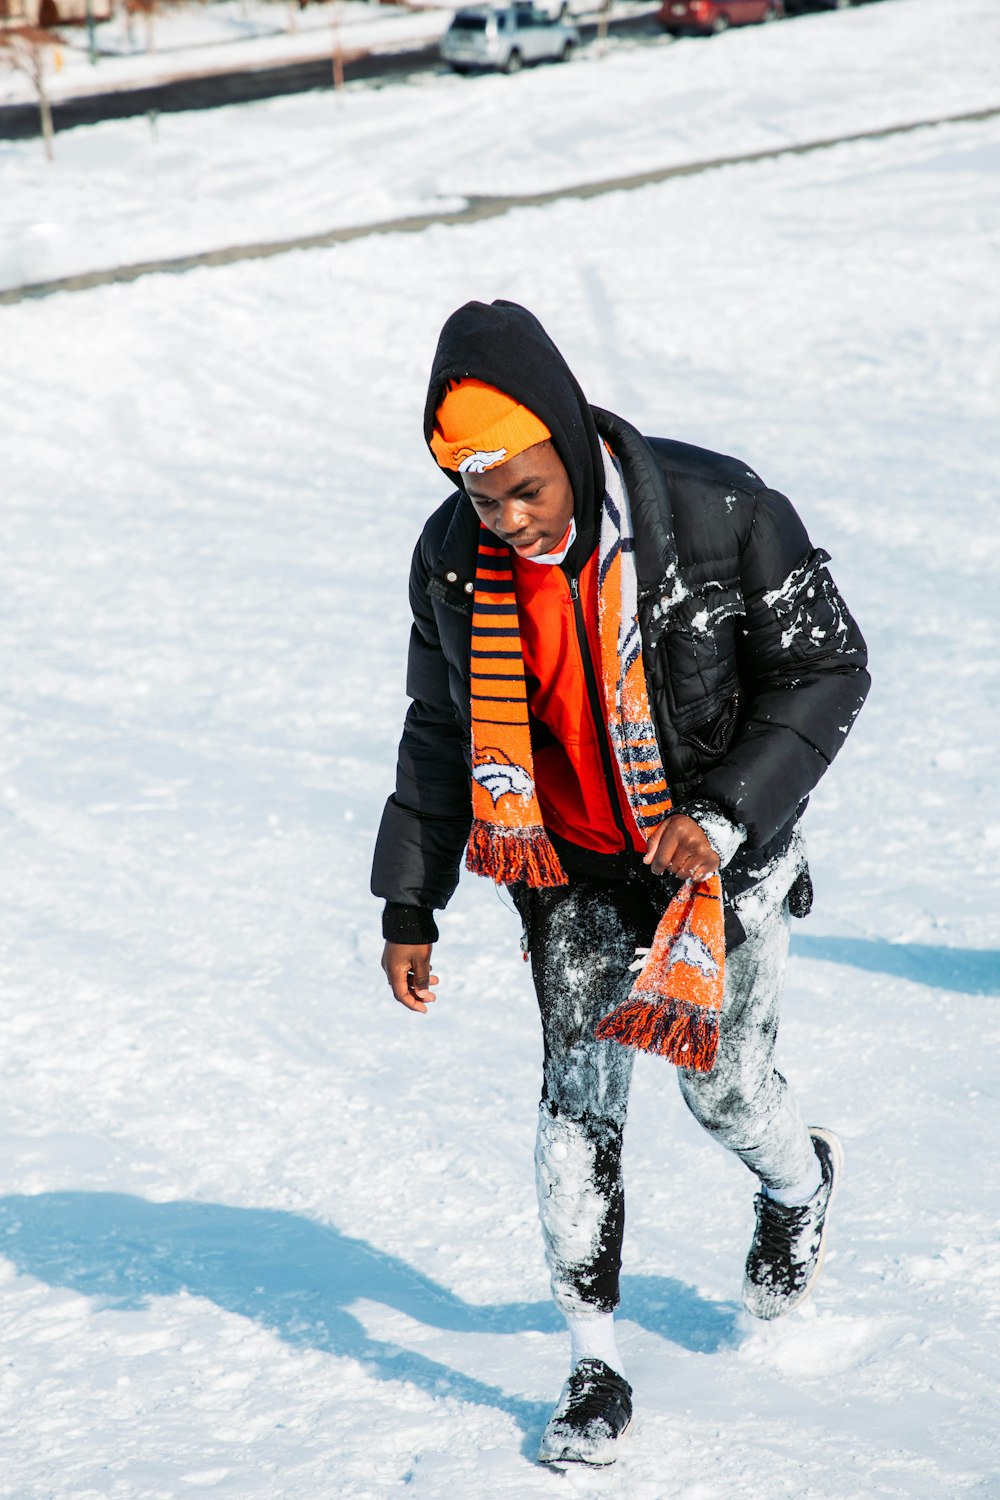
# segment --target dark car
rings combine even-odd
[[[732,26],[774,21],[785,15],[785,0],[663,0],[658,16],[665,31],[670,35],[697,34],[707,35],[720,33]]]

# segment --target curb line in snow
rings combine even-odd
[[[569,199],[583,200],[617,191],[630,191],[683,176],[694,175],[723,167],[755,163],[824,150],[839,145],[882,139],[943,125],[983,121],[1000,115],[1000,105],[979,110],[863,131],[825,139],[677,165],[534,193],[466,198],[463,207],[453,210],[439,210],[281,240],[252,243],[87,272],[0,290],[0,307],[65,292],[77,292],[117,283],[128,283],[152,274],[179,274],[195,269],[268,258],[298,250],[324,248],[370,236],[418,232],[436,225],[461,225],[499,217],[517,208],[542,206]]]

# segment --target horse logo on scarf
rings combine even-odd
[[[706,944],[695,934],[685,929],[675,940],[670,950],[668,960],[668,971],[677,964],[682,963],[694,968],[709,979],[716,978],[719,966]]]
[[[514,795],[526,798],[534,793],[534,781],[524,767],[512,762],[502,750],[485,746],[481,751],[477,751],[472,776],[488,792],[496,806],[504,795]]]

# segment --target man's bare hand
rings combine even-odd
[[[667,871],[684,880],[700,881],[720,869],[720,861],[700,826],[691,818],[680,813],[667,818],[650,836],[644,862],[651,867],[654,874],[661,875]]]
[[[432,1003],[436,998],[429,987],[438,984],[438,978],[430,972],[431,944],[396,943],[386,941],[381,963],[395,998],[409,1010],[426,1013],[428,1003]]]

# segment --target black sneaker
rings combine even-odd
[[[756,1196],[757,1224],[746,1264],[743,1292],[744,1307],[755,1317],[770,1320],[786,1314],[806,1299],[821,1271],[824,1257],[827,1213],[838,1185],[843,1166],[843,1153],[839,1140],[832,1132],[812,1127],[810,1133],[822,1171],[822,1183],[806,1205],[788,1207],[762,1192]]]
[[[565,1385],[558,1404],[543,1433],[538,1458],[542,1464],[579,1463],[605,1467],[615,1462],[617,1441],[629,1428],[632,1416],[632,1389],[625,1379],[599,1358],[586,1357],[579,1361]]]

